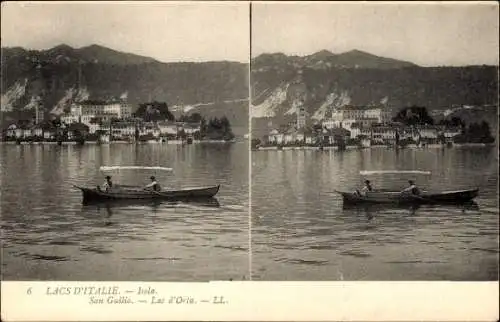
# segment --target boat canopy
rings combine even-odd
[[[364,170],[360,171],[361,176],[362,175],[385,174],[417,174],[430,175],[431,173],[430,171],[412,170]]]
[[[173,169],[171,168],[155,166],[100,166],[100,171],[110,171],[131,170],[146,170],[165,171],[173,171]]]

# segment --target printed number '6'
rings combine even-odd
[[[27,289],[27,294],[30,295],[31,295],[32,291],[32,288],[31,287]]]

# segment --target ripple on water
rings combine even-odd
[[[81,251],[90,253],[101,254],[108,254],[113,253],[113,251],[109,249],[106,249],[102,247],[92,246],[86,246],[88,247],[84,247],[80,248]]]
[[[499,249],[493,249],[485,248],[473,247],[475,248],[470,248],[470,250],[485,252],[489,253],[498,254],[500,253]]]
[[[233,250],[239,251],[248,252],[248,249],[240,246],[228,246],[218,245],[213,246],[216,248],[219,248]]]
[[[237,211],[246,211],[247,208],[243,206],[239,205],[226,205],[220,208],[224,209],[222,210]]]
[[[312,246],[307,246],[308,249],[315,250],[333,250],[339,248],[333,245],[310,245]]]
[[[58,245],[62,246],[67,245],[71,245],[75,246],[80,244],[81,243],[77,241],[61,240],[57,240],[53,241],[49,241],[46,243],[44,244],[51,245]]]
[[[151,260],[155,261],[160,260],[173,261],[177,261],[182,260],[182,258],[176,257],[133,257],[129,258],[122,258],[126,260],[141,261],[147,261]]]
[[[162,240],[171,241],[171,242],[184,241],[188,241],[192,240],[190,238],[180,237],[161,237]]]
[[[277,262],[282,262],[291,264],[302,265],[322,266],[328,264],[328,261],[326,260],[314,260],[296,259],[283,258],[279,259],[276,259]]]
[[[35,260],[54,261],[60,262],[61,261],[70,261],[71,259],[70,257],[62,256],[51,255],[35,254],[29,254],[28,257]],[[77,260],[72,260],[75,261]]]
[[[348,256],[352,256],[358,258],[363,258],[369,257],[373,256],[369,254],[368,253],[355,251],[350,250],[346,250],[339,253],[341,255]]]
[[[140,236],[134,235],[123,234],[119,236],[115,236],[117,237],[112,240],[122,240],[139,241],[148,241],[148,239],[149,238]]]

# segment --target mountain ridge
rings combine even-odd
[[[20,118],[24,118],[34,113],[34,102],[41,101],[41,105],[46,115],[57,114],[68,108],[71,102],[87,99],[108,99],[125,98],[135,108],[141,103],[155,100],[166,103],[170,106],[177,105],[199,105],[192,112],[202,112],[207,117],[220,116],[226,111],[232,125],[243,128],[248,125],[248,105],[237,101],[248,97],[248,64],[228,61],[202,62],[185,62],[163,63],[152,58],[117,51],[98,45],[92,45],[76,49],[64,44],[42,51],[25,49],[20,47],[1,47],[2,86],[1,91],[2,96],[1,111],[2,121],[14,121]]]
[[[63,56],[72,60],[77,60],[81,62],[93,62],[97,60],[103,63],[114,64],[137,64],[157,62],[159,63],[159,61],[150,57],[135,54],[127,53],[109,48],[96,44],[75,48],[63,43],[48,49],[37,50],[31,49],[26,49],[22,47],[2,47],[2,56],[6,55],[7,56],[24,53],[37,56],[40,60],[47,61],[53,60],[60,56]]]
[[[293,55],[287,55],[283,53],[263,53],[257,56],[252,59],[252,64],[256,69],[266,67],[270,67],[268,62],[273,61],[277,66],[275,67],[292,66],[302,68],[326,69],[331,68],[364,68],[387,69],[391,69],[409,67],[415,67],[419,66],[411,62],[378,56],[367,52],[356,49],[337,54],[325,49],[308,55],[301,56]]]

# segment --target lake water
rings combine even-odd
[[[498,149],[494,147],[462,147],[449,149],[436,148],[395,150],[386,148],[344,151],[284,150],[257,151],[252,153],[252,279],[257,280],[473,280],[498,280],[498,225],[499,221],[498,200]],[[419,208],[383,208],[371,207],[344,209],[341,197],[334,190],[352,191],[362,186],[363,178],[359,175],[359,170],[431,170],[431,176],[419,175],[370,175],[374,188],[389,189],[403,189],[410,178],[416,179],[418,185],[427,190],[457,190],[477,186],[481,191],[474,206],[423,206]]]
[[[129,145],[125,144],[72,146],[40,145],[0,145],[1,222],[3,237],[2,278],[6,280],[115,280],[176,281],[240,280],[249,278],[248,197],[248,143],[243,142],[232,144],[163,145],[159,144]],[[99,205],[83,206],[81,192],[72,188],[72,184],[96,186],[103,183],[103,175],[99,170],[100,165],[132,165],[173,167],[174,173],[155,173],[162,188],[176,188],[220,184],[221,188],[217,196],[218,203],[182,203]],[[148,184],[150,172],[123,171],[118,175],[113,175],[114,182],[125,184]]]
[[[408,149],[399,151],[382,148],[339,152],[306,150],[256,151],[252,153],[251,255],[249,251],[248,146],[246,142],[232,144],[170,145],[152,144],[136,145],[118,144],[98,146],[0,145],[0,202],[3,250],[2,259],[2,278],[8,280],[136,280],[163,281],[249,280],[251,268],[254,280],[498,280],[498,149],[489,147]],[[160,165],[174,168],[174,173],[155,173],[163,187],[174,188],[222,184],[216,203],[187,203],[82,205],[80,192],[72,188],[71,184],[94,186],[103,182],[100,165]],[[460,189],[476,186],[481,189],[475,205],[459,206],[423,206],[419,208],[344,208],[334,189],[353,190],[361,186],[364,178],[359,175],[359,170],[381,170],[385,169],[415,169],[431,171],[432,176],[411,176],[426,190]],[[388,189],[405,187],[408,176],[397,175],[369,176],[375,188]],[[113,176],[115,182],[126,184],[148,183],[149,172],[123,171]]]

